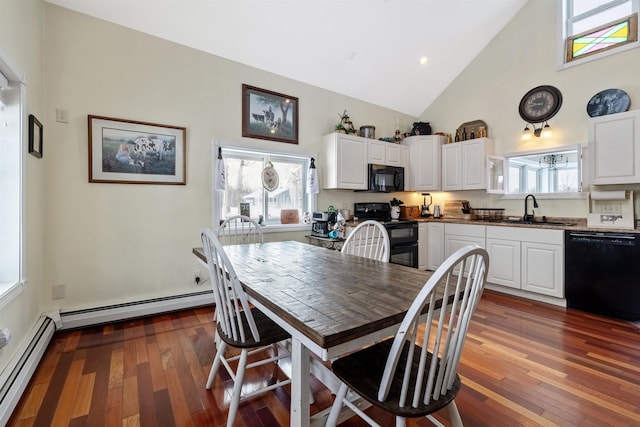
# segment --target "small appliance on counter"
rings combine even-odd
[[[432,203],[432,198],[430,194],[431,193],[422,193],[423,199],[423,203],[421,207],[421,212],[420,216],[423,217],[429,217],[431,214],[429,209]],[[427,205],[426,199],[428,195],[429,199],[429,203]]]
[[[332,229],[333,225],[336,221],[336,212],[313,212],[311,226],[312,224],[312,230],[311,234],[314,236],[323,237],[329,237],[329,234]]]

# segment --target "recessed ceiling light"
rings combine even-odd
[[[421,57],[419,63],[420,61],[420,65],[425,65],[427,63],[428,59],[426,56],[422,56],[424,57]]]

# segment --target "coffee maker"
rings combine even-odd
[[[423,217],[429,217],[431,214],[429,208],[431,206],[432,202],[432,198],[430,194],[431,193],[422,193],[423,199],[423,203],[421,207],[421,212],[420,216]],[[427,205],[427,195],[429,198],[429,202]]]
[[[313,212],[311,226],[312,224],[312,235],[322,237],[329,237],[329,233],[332,229],[333,225],[336,221],[336,212]]]

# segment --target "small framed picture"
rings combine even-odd
[[[186,185],[186,128],[183,127],[88,115],[89,165],[89,182],[100,183],[151,184]]]
[[[29,130],[28,134],[29,142],[29,148],[28,146],[29,153],[39,158],[43,158],[43,126],[36,117],[30,113],[28,123],[29,121]]]
[[[298,98],[242,84],[242,106],[243,110],[242,121],[242,136],[282,142],[294,144],[298,144]]]

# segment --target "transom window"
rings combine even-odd
[[[291,210],[297,211],[298,222],[301,222],[304,214],[313,210],[315,195],[308,195],[305,190],[310,162],[310,158],[296,155],[278,154],[233,148],[222,148],[221,154],[224,160],[226,179],[226,189],[221,192],[221,201],[218,212],[219,216],[218,220],[222,220],[232,215],[245,214],[267,225],[289,224],[293,226]],[[271,165],[278,175],[277,188],[273,189],[263,186],[263,170]]]
[[[585,58],[599,56],[611,51],[638,41],[638,27],[637,22],[638,0],[564,0],[563,16],[565,25],[563,33],[565,58],[565,64]]]

